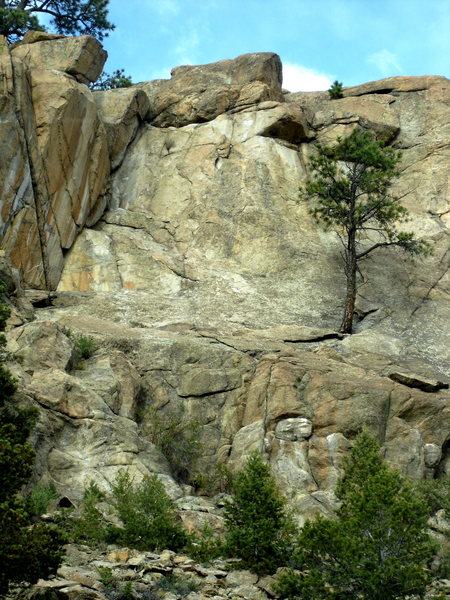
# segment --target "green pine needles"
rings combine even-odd
[[[22,37],[27,30],[47,30],[39,19],[50,20],[50,30],[65,35],[87,34],[95,36],[100,40],[107,36],[109,31],[114,29],[114,25],[108,20],[108,6],[109,0],[3,0],[0,4],[0,34],[4,35],[10,42],[15,42]]]
[[[395,246],[413,255],[424,255],[430,252],[429,243],[415,238],[412,232],[398,231],[397,224],[408,219],[408,210],[400,204],[400,198],[391,192],[390,187],[399,174],[400,153],[387,146],[370,131],[355,129],[348,137],[338,139],[334,146],[316,145],[316,155],[311,157],[309,164],[311,175],[309,180],[300,191],[301,198],[311,202],[310,214],[327,229],[334,229],[342,244],[342,257],[347,289],[344,311],[340,331],[344,333],[352,333],[358,283],[357,276],[360,271],[360,263],[378,249]]]
[[[338,485],[337,494],[342,504],[334,519],[320,518],[306,523],[298,538],[293,556],[298,571],[292,570],[280,576],[277,583],[277,590],[285,598],[303,600],[314,598],[326,600],[396,600],[409,597],[423,598],[432,577],[427,567],[436,552],[427,532],[428,507],[421,497],[399,473],[389,468],[381,458],[377,442],[364,431],[358,437],[351,453],[345,462],[344,474]]]
[[[175,510],[172,502],[163,485],[156,475],[145,475],[141,482],[135,483],[129,473],[123,469],[111,485],[111,494],[105,495],[93,481],[85,490],[81,516],[68,523],[72,539],[90,544],[94,546],[104,543],[115,543],[142,550],[162,550],[166,548],[173,550],[179,550],[187,544],[188,537]],[[104,500],[113,508],[112,512],[121,525],[114,525],[106,521],[98,507]]]
[[[329,95],[330,99],[338,99],[343,98],[343,84],[337,80],[335,80],[328,90]]]
[[[228,554],[239,558],[241,566],[259,574],[273,573],[280,566],[285,564],[287,551],[291,543],[294,527],[286,510],[285,501],[279,492],[269,466],[262,459],[259,454],[252,454],[234,480],[233,489],[233,498],[225,506],[225,519],[226,523],[225,546]]]

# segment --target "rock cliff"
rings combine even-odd
[[[105,57],[99,44],[89,37],[46,39],[31,36],[15,47],[0,46],[0,154],[0,184],[4,257],[10,262],[17,287],[16,309],[10,321],[10,349],[23,358],[10,366],[20,380],[22,393],[41,408],[35,442],[39,453],[36,477],[55,484],[59,492],[76,501],[91,478],[104,488],[124,466],[136,474],[158,472],[174,498],[193,491],[174,482],[168,462],[147,436],[149,418],[157,412],[200,422],[202,452],[191,472],[208,474],[219,460],[234,468],[255,448],[266,454],[285,493],[304,516],[333,507],[333,491],[345,453],[364,425],[382,442],[387,460],[414,478],[446,476],[450,473],[449,332],[449,237],[450,81],[441,76],[397,77],[344,89],[344,98],[330,101],[327,92],[291,94],[282,90],[282,67],[277,54],[251,54],[209,65],[177,67],[169,80],[157,80],[118,90],[91,92],[85,83],[96,79]],[[395,186],[411,216],[410,228],[433,244],[434,255],[413,263],[396,250],[381,250],[363,264],[355,331],[350,337],[336,333],[344,298],[344,280],[336,235],[320,230],[297,195],[314,142],[331,142],[358,125],[384,135],[402,153],[401,176]],[[92,336],[100,348],[78,369],[73,368],[73,340],[75,335]]]

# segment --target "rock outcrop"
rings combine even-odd
[[[343,99],[330,100],[327,93],[284,93],[281,88],[281,64],[274,53],[251,54],[209,65],[175,68],[170,79],[144,83],[122,90],[91,92],[84,82],[93,79],[103,58],[90,38],[33,39],[10,50],[3,44],[0,59],[2,73],[0,137],[3,246],[19,284],[26,290],[11,321],[10,346],[23,360],[12,366],[21,383],[22,394],[42,408],[40,422],[35,434],[38,456],[36,478],[52,483],[76,503],[89,479],[106,488],[122,467],[139,477],[151,471],[159,474],[174,499],[193,490],[172,480],[170,464],[147,436],[149,414],[179,412],[181,420],[201,422],[201,454],[191,473],[211,473],[218,460],[236,469],[255,448],[265,454],[291,503],[300,509],[302,517],[334,507],[333,489],[341,471],[342,460],[356,434],[365,426],[381,441],[387,460],[414,478],[446,477],[450,473],[449,414],[449,237],[450,81],[440,76],[392,78],[345,89]],[[401,175],[394,188],[411,214],[410,228],[433,244],[434,255],[413,263],[396,250],[384,249],[363,264],[354,335],[344,337],[335,331],[343,305],[344,283],[337,236],[319,228],[298,196],[314,141],[330,143],[358,126],[371,129],[402,153]],[[73,340],[76,335],[92,336],[101,348],[78,369],[73,369]],[[25,307],[35,320],[27,322],[23,316]]]
[[[91,93],[84,83],[96,79],[107,55],[90,35],[81,37],[26,42],[9,50],[3,39],[0,56],[2,77],[1,101],[2,111],[2,192],[1,196],[2,212],[3,246],[20,280],[28,287],[54,289],[58,284],[64,260],[64,251],[71,247],[77,234],[85,225],[94,224],[104,212],[105,201],[102,196],[110,170],[106,132]]]

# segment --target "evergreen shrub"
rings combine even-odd
[[[280,566],[285,564],[287,554],[291,545],[294,526],[286,509],[286,503],[278,490],[269,466],[265,464],[261,456],[255,453],[251,455],[240,472],[234,478],[232,499],[225,504],[225,520],[226,524],[225,541],[225,548],[229,556],[240,558],[240,566],[259,574],[273,573]]]

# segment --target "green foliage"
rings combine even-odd
[[[431,576],[427,566],[433,557],[435,549],[426,530],[429,512],[425,503],[406,480],[397,472],[388,468],[380,456],[378,443],[365,432],[358,436],[355,446],[345,463],[344,474],[338,485],[337,494],[342,504],[334,519],[320,518],[306,523],[299,536],[293,556],[294,563],[301,572],[291,570],[278,578],[277,591],[284,597],[290,599],[304,599],[317,598],[333,600],[349,600],[355,598],[362,600],[395,600],[412,596],[422,598]]]
[[[38,518],[45,513],[48,509],[50,501],[58,498],[59,497],[53,484],[47,485],[41,485],[39,484],[32,487],[25,498],[26,506],[29,514],[34,518]]]
[[[121,596],[119,600],[134,600],[134,596],[131,582],[126,582],[121,591]]]
[[[61,331],[72,341],[73,347],[72,356],[74,369],[83,369],[83,361],[89,359],[99,348],[98,344],[92,337],[79,334],[74,334],[74,332],[66,327],[62,327]]]
[[[100,348],[91,336],[75,335],[69,330],[64,330],[64,333],[71,339],[73,344],[72,359],[71,364],[73,369],[80,370],[86,369],[84,361],[92,357],[95,352]]]
[[[99,566],[98,565],[97,570],[100,576],[100,581],[104,587],[108,589],[112,589],[115,583],[115,579],[111,567]]]
[[[415,482],[415,487],[428,506],[429,515],[433,516],[439,511],[444,511],[444,518],[450,522],[450,479],[431,479],[429,480]],[[437,561],[436,576],[445,579],[450,579],[450,529],[441,530],[441,535],[437,557]]]
[[[217,461],[207,473],[196,474],[192,479],[192,483],[197,493],[207,492],[205,493],[210,496],[219,493],[226,493],[231,492],[233,483],[233,475],[230,469],[223,463]]]
[[[273,573],[280,566],[284,564],[294,528],[285,509],[285,500],[281,497],[269,467],[258,454],[253,454],[246,462],[242,470],[235,476],[232,501],[226,503],[224,512],[226,528],[225,537],[225,547],[229,555],[239,558],[241,566],[259,574]]]
[[[22,37],[27,30],[44,30],[39,24],[38,18],[31,13],[12,8],[0,8],[0,34],[5,35],[9,42],[16,41]]]
[[[114,528],[112,535],[118,543],[130,546],[139,549],[162,549],[166,548],[177,550],[183,547],[187,540],[187,536],[175,513],[172,502],[166,492],[163,485],[156,475],[145,476],[140,484],[135,484],[127,472],[121,471],[112,486],[113,504],[115,510],[123,525],[121,528]]]
[[[40,30],[47,30],[39,21],[40,16],[51,18],[49,30],[65,35],[87,34],[92,35],[101,40],[115,27],[108,20],[108,6],[109,0],[4,0],[0,9],[0,34],[5,35],[9,42],[14,42],[21,38],[28,29]]]
[[[177,481],[184,483],[188,481],[193,464],[201,452],[200,434],[201,430],[201,423],[196,419],[184,417],[184,409],[162,411],[151,407],[146,410],[143,420],[143,432],[156,447],[163,453],[170,465],[172,474]]]
[[[39,578],[45,578],[55,573],[61,561],[63,554],[62,545],[66,540],[59,529],[55,526],[42,523],[31,525],[30,519],[22,502],[18,499],[11,500],[5,503],[0,503],[0,593],[2,597],[7,592],[10,582],[19,582],[26,581],[34,584]]]
[[[347,234],[355,228],[360,231],[375,231],[386,237],[389,245],[394,242],[401,246],[405,236],[399,238],[399,233],[395,228],[395,222],[405,220],[408,211],[399,203],[399,198],[390,194],[389,189],[394,178],[399,175],[398,166],[401,154],[377,140],[371,132],[355,129],[347,138],[338,138],[338,143],[334,146],[317,145],[317,154],[311,158],[309,167],[313,175],[303,190],[303,196],[316,202],[310,213],[319,221],[323,222],[326,227],[337,227]],[[420,248],[424,242],[417,242],[416,246]],[[363,255],[369,253],[364,249]]]
[[[134,600],[135,597],[133,591],[131,582],[122,583],[113,573],[112,569],[108,567],[100,566],[96,568],[100,576],[100,580],[104,588],[103,592],[106,597],[111,600]]]
[[[96,505],[105,499],[105,495],[99,488],[95,482],[90,482],[89,486],[84,490],[82,509],[80,517],[67,521],[67,526],[72,539],[94,545],[107,541],[108,536],[109,526]]]
[[[369,131],[355,129],[347,138],[338,138],[336,146],[317,145],[317,154],[311,158],[309,165],[311,178],[300,192],[301,197],[312,202],[311,214],[327,228],[332,228],[337,234],[343,245],[343,254],[344,270],[347,280],[347,296],[343,319],[340,330],[345,333],[351,333],[356,292],[356,277],[359,262],[378,248],[392,246],[398,246],[412,255],[427,254],[431,249],[427,242],[415,239],[414,233],[398,230],[395,223],[407,220],[407,209],[400,204],[400,198],[390,193],[390,188],[394,179],[399,175],[398,166],[400,154],[391,148],[387,147]]]
[[[102,91],[121,88],[129,87],[133,84],[132,80],[130,76],[125,75],[124,69],[117,69],[111,75],[103,71],[97,81],[89,86],[91,90],[102,90]]]
[[[224,544],[222,539],[219,535],[214,533],[210,527],[206,525],[197,533],[191,533],[186,551],[189,556],[195,560],[201,562],[209,562],[223,555],[225,552]]]
[[[421,481],[414,483],[418,492],[423,498],[429,507],[430,515],[434,514],[441,509],[445,511],[446,516],[450,517],[450,479],[430,479],[428,480]]]
[[[60,531],[55,527],[41,523],[34,524],[26,503],[19,495],[21,489],[31,476],[34,457],[34,450],[27,440],[35,422],[36,411],[29,409],[20,409],[14,406],[13,397],[16,387],[15,380],[0,361],[0,596],[4,596],[8,590],[10,582],[27,581],[33,583],[39,578],[55,572],[62,558],[62,546],[64,539]],[[8,309],[0,302],[0,331],[4,330]],[[6,342],[4,335],[0,335],[0,348],[4,349]]]
[[[167,592],[183,597],[186,596],[192,592],[198,591],[198,585],[193,580],[179,576],[173,573],[172,573],[157,580],[155,587],[156,590]]]
[[[339,99],[343,97],[343,87],[342,83],[336,80],[335,80],[328,90],[329,95],[330,99]]]
[[[151,550],[168,548],[174,550],[182,548],[187,542],[188,538],[174,510],[173,503],[166,493],[163,485],[156,475],[146,476],[136,485],[127,472],[121,471],[111,486],[111,496],[106,496],[94,482],[85,490],[81,516],[71,520],[70,528],[72,539],[94,545],[105,543],[116,543],[143,550]],[[112,506],[112,513],[122,522],[119,527],[106,521],[97,505],[103,501],[108,501]]]
[[[79,335],[73,338],[74,346],[74,358],[76,363],[82,360],[87,360],[99,349],[98,345],[92,337]]]

